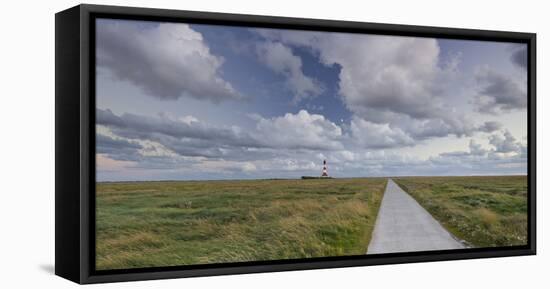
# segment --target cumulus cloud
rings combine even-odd
[[[173,100],[185,96],[217,103],[226,100],[243,98],[234,88],[231,84],[223,79],[220,70],[223,63],[223,59],[212,54],[200,33],[195,31],[186,24],[170,23],[163,23],[153,26],[146,26],[143,22],[135,21],[121,21],[99,20],[96,29],[97,54],[96,58],[98,66],[109,69],[116,78],[129,81],[142,89],[147,94],[160,99]]]
[[[521,152],[521,145],[511,133],[506,129],[502,135],[498,134],[493,134],[495,135],[490,136],[489,140],[490,144],[494,146],[496,152],[500,153]]]
[[[141,149],[142,147],[140,144],[134,141],[129,141],[125,139],[119,138],[115,138],[99,133],[96,136],[96,148],[99,153],[109,153],[115,151],[119,151],[119,150],[128,148],[131,149]]]
[[[224,154],[224,148],[233,147],[256,147],[261,144],[248,134],[233,126],[213,126],[199,121],[195,118],[190,116],[179,119],[173,119],[163,115],[155,117],[126,113],[119,116],[108,110],[97,109],[96,116],[96,124],[107,127],[114,134],[119,137],[132,140],[149,141],[160,144],[168,150],[182,156],[222,157]],[[149,145],[149,150],[159,150],[159,146]]]
[[[485,147],[471,139],[469,145],[469,151],[459,151],[443,153],[433,157],[429,158],[429,162],[438,168],[440,174],[447,174],[451,175],[466,171],[472,174],[516,174],[521,173],[525,174],[527,171],[527,146],[516,140],[509,131],[505,130],[494,134],[489,139],[489,145]]]
[[[352,118],[351,125],[350,125],[353,138],[361,147],[373,149],[382,148],[389,148],[396,147],[411,146],[415,144],[415,141],[407,134],[399,128],[393,128],[388,124],[380,124],[372,122],[356,117]]]
[[[349,109],[363,118],[373,121],[386,121],[396,114],[402,114],[415,118],[426,118],[431,117],[440,112],[439,103],[435,96],[436,91],[435,82],[438,70],[437,65],[439,48],[435,39],[376,36],[362,36],[343,34],[334,34],[330,41],[324,42],[321,49],[321,60],[328,65],[337,64],[341,65],[340,76],[340,93]],[[350,45],[340,45],[346,42]]]
[[[492,132],[488,144],[483,145],[472,139],[465,150],[442,153],[425,159],[395,151],[375,148],[391,148],[413,143],[412,139],[398,129],[360,119],[353,119],[350,128],[351,136],[346,136],[342,129],[322,116],[303,111],[272,118],[252,117],[257,126],[247,132],[248,143],[232,141],[225,133],[242,131],[229,127],[211,126],[192,116],[166,119],[161,116],[156,117],[116,115],[108,110],[102,114],[110,117],[98,119],[98,153],[106,163],[115,163],[131,167],[132,171],[143,170],[149,173],[159,170],[164,171],[163,176],[210,178],[250,177],[275,178],[320,174],[323,159],[328,159],[330,175],[346,177],[353,176],[438,175],[462,174],[468,172],[473,174],[502,173],[519,173],[526,165],[527,148],[507,130]],[[140,117],[155,125],[145,127],[139,122]],[[197,126],[205,131],[199,134],[187,126]],[[219,137],[202,137],[209,134]],[[162,131],[161,126],[168,126]]]
[[[483,146],[472,139],[471,139],[469,143],[469,146],[470,154],[478,156],[481,155],[485,155],[488,151],[487,149],[483,148]]]
[[[385,150],[372,150],[372,148],[391,148],[395,146],[402,146],[413,142],[408,136],[387,126],[358,119],[353,119],[352,138],[348,140],[340,128],[321,116],[302,111],[298,113],[271,118],[253,117],[258,125],[251,132],[251,139],[255,139],[254,147],[247,147],[228,145],[221,139],[211,141],[184,137],[180,138],[148,132],[150,137],[139,139],[125,139],[120,136],[101,137],[102,147],[117,147],[119,151],[102,150],[103,154],[114,160],[137,162],[132,168],[169,170],[174,169],[184,170],[185,176],[193,176],[193,171],[222,178],[234,175],[253,177],[296,177],[300,174],[316,174],[320,172],[322,160],[328,158],[331,174],[337,176],[376,176],[409,175],[413,172],[419,175],[442,175],[465,171],[475,173],[500,172],[515,172],[525,164],[526,146],[520,143],[507,131],[493,133],[487,148],[472,139],[469,144],[469,150],[447,152],[425,159]],[[150,147],[160,147],[160,151],[169,150],[174,155],[160,154],[148,151]],[[124,123],[124,130],[128,130],[133,124],[126,120],[117,124]],[[201,123],[198,119],[191,117],[184,117],[193,124]],[[359,141],[363,143],[359,147],[345,140]],[[177,123],[186,124],[181,118],[172,120]],[[114,133],[119,133],[115,126],[111,126]],[[303,135],[300,131],[312,133]]]
[[[526,173],[526,147],[520,148],[516,152],[504,154],[496,152],[495,146],[490,145],[486,148],[472,139],[467,148],[463,150],[445,152],[426,158],[422,158],[393,151],[379,150],[361,150],[328,152],[322,157],[329,160],[329,170],[333,175],[340,176],[396,176],[425,175],[429,176],[438,175],[459,175],[470,174],[474,175],[495,174],[511,174]]]
[[[258,139],[262,141],[267,146],[272,146],[296,149],[302,148],[323,150],[336,149],[341,148],[342,129],[337,125],[327,119],[322,115],[309,113],[305,110],[301,110],[296,114],[288,113],[283,116],[268,119],[256,116],[257,124],[255,133]]]
[[[397,116],[389,122],[385,123],[378,123],[370,121],[354,116],[350,124],[350,129],[354,140],[363,147],[367,147],[371,149],[396,148],[416,145],[423,141],[437,137],[445,137],[452,135],[459,137],[469,137],[478,132],[490,133],[499,130],[502,126],[499,122],[493,121],[487,121],[477,126],[464,116],[457,116],[453,119],[444,120],[439,118],[429,119],[414,119],[407,116]]]
[[[475,78],[479,88],[478,93],[474,101],[477,106],[479,111],[485,113],[499,113],[507,111],[522,109],[526,108],[527,102],[527,91],[526,82],[515,79],[510,76],[502,74],[488,67],[483,67],[476,70]]]
[[[455,115],[454,117],[442,118],[420,119],[415,119],[408,117],[397,117],[391,122],[395,125],[401,128],[412,136],[415,140],[424,140],[436,137],[445,137],[450,135],[454,135],[458,137],[469,136],[480,129],[475,125],[469,119],[462,115]]]
[[[127,113],[118,115],[109,110],[97,109],[97,152],[105,159],[135,162],[134,169],[171,171],[176,170],[184,170],[186,175],[193,176],[193,171],[224,177],[224,174],[236,174],[243,173],[252,175],[256,173],[273,177],[290,176],[299,171],[316,171],[320,166],[312,161],[316,152],[335,152],[343,149],[345,137],[341,128],[323,116],[302,110],[295,114],[289,113],[278,117],[266,118],[257,115],[251,116],[256,125],[252,129],[246,130],[233,126],[216,126],[208,124],[192,116],[176,118],[163,115],[147,116]]]
[[[293,102],[298,103],[304,99],[314,97],[322,93],[323,89],[320,82],[312,78],[305,75],[302,70],[302,61],[300,57],[296,56],[288,46],[286,46],[279,42],[266,41],[258,44],[256,48],[259,60],[272,70],[277,73],[285,76],[287,88],[294,94]]]
[[[468,151],[458,151],[446,152],[429,158],[428,162],[440,168],[442,174],[450,174],[461,171],[468,171],[473,174],[502,173],[511,173],[516,174],[519,172],[526,173],[527,161],[527,146],[519,141],[507,130],[503,130],[492,134],[489,138],[489,142],[487,146],[482,145],[473,139],[469,140]]]
[[[346,107],[357,117],[371,123],[381,124],[376,128],[399,128],[402,133],[415,140],[422,140],[435,137],[445,137],[449,135],[470,136],[478,130],[490,130],[491,126],[476,125],[464,115],[455,111],[445,103],[443,96],[444,86],[450,82],[456,74],[462,55],[458,52],[450,55],[442,62],[439,47],[436,39],[426,38],[350,34],[342,33],[325,33],[298,31],[284,31],[258,28],[257,33],[270,41],[275,41],[308,49],[325,65],[339,67],[339,93]],[[402,141],[387,141],[385,143],[408,144]]]
[[[422,167],[418,168],[420,172],[419,175],[462,175],[466,174],[475,175],[500,174],[504,175],[511,174],[525,174],[527,171],[527,164],[526,159],[518,156],[514,156],[502,158],[496,157],[492,154],[480,155],[475,155],[464,152],[449,153],[441,154],[431,158],[425,163],[426,167]]]
[[[438,90],[436,81],[441,69],[438,65],[439,47],[435,39],[406,37],[349,34],[343,33],[320,33],[297,31],[281,31],[262,29],[257,32],[267,38],[295,45],[307,47],[318,54],[321,62],[327,65],[340,65],[339,81],[340,93],[349,109],[365,119],[380,122],[382,118],[388,119],[395,113],[408,115],[414,118],[425,118],[434,114],[441,112],[436,96]],[[454,58],[452,69],[456,69],[456,62],[458,58]]]
[[[521,47],[515,50],[511,57],[512,62],[521,68],[525,69],[526,71],[527,67],[528,56],[527,53],[527,45],[523,44]]]
[[[478,127],[478,130],[483,132],[490,133],[498,130],[502,128],[502,124],[496,121],[487,121]]]
[[[282,116],[271,118],[264,118],[257,115],[252,117],[256,122],[255,129],[246,131],[236,126],[216,126],[205,123],[192,116],[187,116],[180,118],[171,118],[164,115],[154,117],[126,113],[118,116],[109,110],[97,109],[96,116],[97,124],[108,129],[115,136],[109,138],[103,134],[98,135],[98,148],[105,153],[113,152],[110,148],[118,145],[120,154],[124,152],[124,159],[128,159],[130,155],[135,158],[139,156],[168,156],[172,154],[190,157],[225,158],[239,159],[250,158],[263,158],[270,157],[274,150],[333,150],[342,148],[343,133],[340,127],[318,114],[311,114],[304,110],[294,114],[288,113]]]

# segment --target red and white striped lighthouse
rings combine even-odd
[[[328,177],[328,174],[326,161],[325,159],[323,162],[323,168],[321,177]]]

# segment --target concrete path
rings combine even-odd
[[[436,250],[455,249],[465,248],[465,246],[454,237],[445,229],[422,207],[409,195],[405,192],[392,180],[388,178],[388,183],[382,200],[380,209],[377,218],[372,238],[367,251],[367,254]]]

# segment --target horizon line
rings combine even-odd
[[[216,181],[244,181],[267,180],[302,180],[302,176],[295,178],[250,178],[221,179],[169,179],[147,180],[123,180],[101,181],[96,180],[95,183],[119,183],[142,182],[193,182]],[[331,176],[331,179],[348,179],[371,178],[394,178],[417,177],[490,177],[513,176],[528,176],[528,174],[490,174],[486,175],[411,175],[389,176],[373,176],[351,177],[337,177]]]

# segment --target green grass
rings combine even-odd
[[[392,178],[398,185],[411,195],[445,227],[456,236],[466,241],[475,247],[488,247],[522,245],[527,244],[527,176],[492,176],[490,177],[418,177]]]
[[[98,270],[248,261],[285,259],[364,254],[368,245],[387,179],[377,178],[356,179],[214,181],[97,183],[96,233],[96,266]]]

